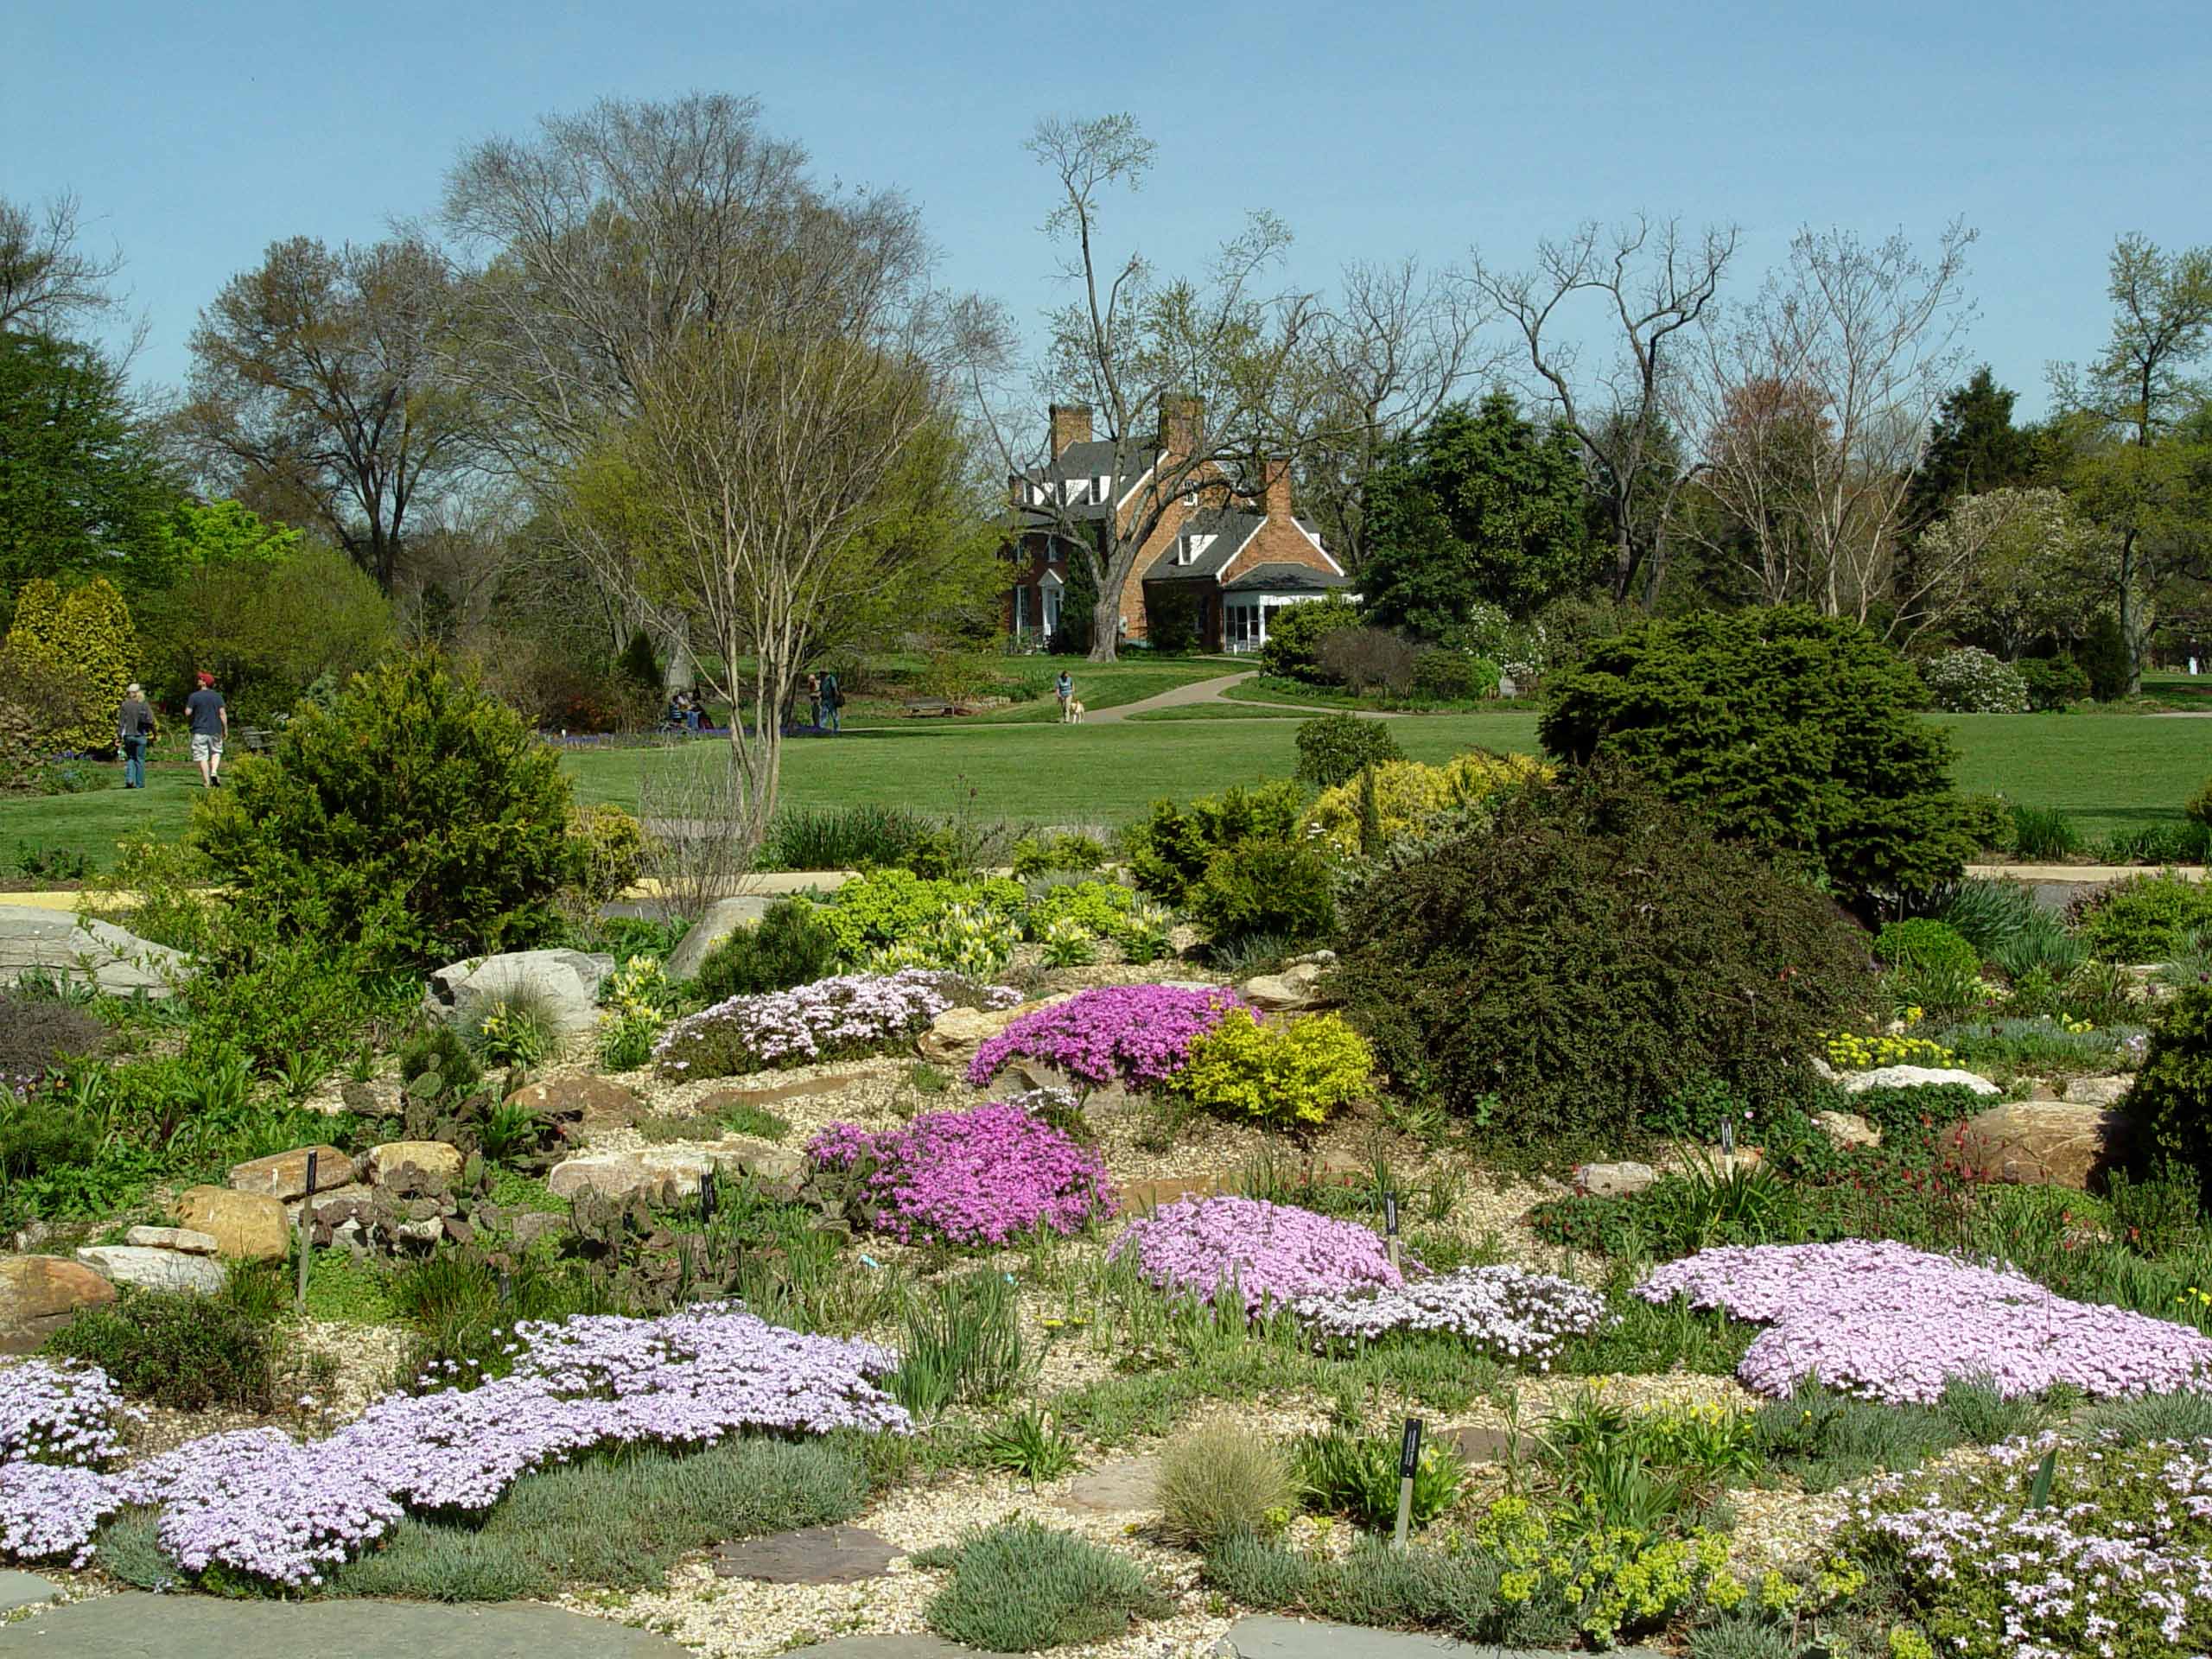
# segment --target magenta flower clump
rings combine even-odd
[[[1891,1241],[1849,1240],[1834,1243],[1717,1248],[1687,1256],[1655,1270],[1634,1293],[1656,1304],[1684,1295],[1694,1306],[1721,1309],[1734,1318],[1769,1325],[1747,1351],[1738,1374],[1755,1391],[1784,1396],[1808,1376],[1840,1391],[1892,1403],[1933,1403],[1952,1381],[1984,1381],[2008,1398],[2034,1395],[2063,1382],[2093,1397],[2127,1396],[2204,1387],[2212,1376],[2212,1339],[2181,1325],[2117,1307],[2069,1300],[2012,1268],[1925,1253]]]
[[[832,1123],[809,1143],[808,1156],[818,1169],[858,1171],[863,1194],[875,1205],[875,1226],[907,1243],[929,1240],[968,1246],[995,1246],[1043,1229],[1065,1235],[1115,1211],[1110,1179],[1099,1154],[1014,1103],[992,1102],[971,1108],[927,1114],[899,1129],[871,1132],[849,1123]]]
[[[1301,1208],[1234,1196],[1184,1199],[1160,1208],[1154,1216],[1133,1221],[1109,1251],[1114,1260],[1131,1252],[1146,1279],[1172,1296],[1190,1295],[1210,1304],[1226,1295],[1240,1295],[1248,1313],[1274,1304],[1370,1288],[1395,1287],[1404,1281],[1390,1264],[1382,1238],[1363,1225],[1329,1218]]]
[[[1186,1067],[1191,1040],[1215,1028],[1230,1009],[1249,1006],[1231,991],[1153,985],[1096,988],[1022,1017],[982,1044],[969,1068],[970,1084],[981,1088],[1014,1058],[1029,1059],[1056,1068],[1087,1089],[1103,1087],[1117,1080],[1134,1092],[1156,1089]]]

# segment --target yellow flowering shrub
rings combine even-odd
[[[1526,754],[1503,755],[1475,749],[1439,766],[1414,761],[1387,762],[1374,767],[1376,800],[1381,830],[1386,838],[1408,832],[1429,815],[1479,802],[1503,790],[1534,781],[1549,780],[1555,769]],[[1358,777],[1322,793],[1307,814],[1306,829],[1339,853],[1355,855],[1360,849],[1361,784]]]
[[[1179,1087],[1195,1105],[1230,1116],[1317,1125],[1358,1098],[1370,1083],[1374,1058],[1365,1040],[1335,1014],[1320,1014],[1271,1027],[1248,1009],[1232,1011],[1211,1032],[1192,1039]]]
[[[1508,1497],[1494,1503],[1471,1531],[1471,1542],[1501,1557],[1508,1568],[1499,1580],[1499,1599],[1516,1604],[1554,1597],[1568,1610],[1583,1632],[1610,1646],[1626,1631],[1656,1628],[1686,1609],[1706,1602],[1723,1610],[1743,1603],[1745,1587],[1726,1571],[1726,1542],[1697,1530],[1682,1538],[1661,1538],[1637,1529],[1611,1529],[1568,1533],[1551,1516],[1523,1497]]]
[[[1956,1064],[1954,1052],[1930,1039],[1900,1034],[1861,1035],[1852,1032],[1825,1034],[1822,1040],[1828,1063],[1839,1071],[1859,1071],[1904,1065],[1945,1068]]]

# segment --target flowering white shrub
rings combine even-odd
[[[1940,654],[1919,664],[1921,677],[1941,710],[1954,713],[2019,714],[2028,712],[2031,705],[2025,679],[2019,669],[1979,648],[1966,647]]]

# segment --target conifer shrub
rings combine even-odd
[[[696,980],[696,989],[711,1004],[735,996],[783,990],[824,978],[835,972],[838,952],[837,938],[821,916],[820,907],[804,899],[786,898],[770,906],[756,926],[738,928],[702,959]]]
[[[1165,799],[1154,803],[1148,818],[1125,832],[1125,846],[1132,879],[1139,890],[1173,907],[1183,907],[1217,853],[1249,842],[1289,842],[1301,839],[1306,794],[1296,784],[1285,780],[1249,786],[1232,786],[1220,794],[1179,804]]]
[[[7,638],[8,645],[42,665],[60,683],[69,688],[75,705],[69,721],[48,734],[55,747],[84,752],[107,751],[116,747],[114,715],[131,677],[137,653],[137,639],[130,610],[120,592],[103,577],[65,592],[43,577],[27,582],[19,593],[15,616]]]
[[[1299,758],[1296,776],[1326,791],[1351,782],[1364,767],[1405,760],[1403,753],[1386,722],[1348,714],[1332,714],[1300,722],[1294,738]]]
[[[1333,982],[1398,1091],[1478,1121],[1492,1135],[1534,1147],[1633,1141],[1637,1126],[1680,1090],[1713,1081],[1753,1098],[1802,1094],[1820,1033],[1865,1017],[1874,988],[1866,937],[1826,896],[1780,874],[1751,849],[1717,841],[1698,818],[1660,798],[1623,767],[1599,766],[1514,794],[1491,825],[1390,859],[1345,899],[1342,955]]]
[[[2200,1192],[2212,1192],[2212,984],[2186,986],[2169,1004],[2152,1034],[2147,1052],[2122,1108],[2134,1136],[2130,1157],[2141,1168],[2154,1168],[2164,1160],[2178,1163],[2197,1174]]]

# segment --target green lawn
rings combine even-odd
[[[786,749],[785,800],[818,808],[876,801],[1041,823],[1125,823],[1161,797],[1183,798],[1293,770],[1297,717],[1225,719],[1202,710],[1109,724],[907,721],[849,731],[843,738],[795,741]],[[2212,771],[2212,721],[2152,717],[2026,715],[1942,717],[1959,745],[1958,784],[1967,791],[2000,791],[2016,801],[2066,810],[2089,836],[2179,817],[2182,803]],[[117,839],[137,824],[171,836],[183,830],[198,781],[187,765],[158,760],[145,792],[109,788],[79,795],[0,800],[0,874],[9,874],[23,844],[84,850],[105,864]],[[1533,753],[1536,716],[1528,712],[1414,716],[1389,722],[1394,735],[1412,758],[1439,761],[1472,746]],[[639,748],[575,753],[567,761],[581,798],[635,806],[641,768],[671,763],[669,750]],[[1183,664],[1090,672],[1117,692],[1135,692],[1147,672],[1204,678],[1215,664]]]

